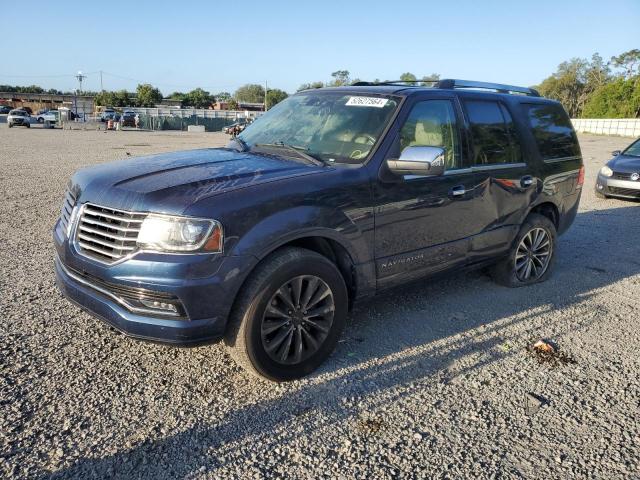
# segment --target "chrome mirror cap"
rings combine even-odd
[[[445,151],[442,147],[426,146],[411,146],[405,148],[398,159],[387,159],[387,165],[390,171],[397,175],[437,176],[443,174],[445,169]]]

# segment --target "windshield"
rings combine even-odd
[[[278,104],[244,130],[240,137],[250,150],[260,149],[260,145],[288,145],[304,151],[311,156],[329,162],[360,163],[365,160],[392,117],[400,100],[388,96],[358,95],[341,92],[325,92],[317,91],[303,93],[292,96]]]
[[[10,115],[15,116],[25,116],[28,114],[24,111],[20,110],[14,110],[10,112]]]
[[[640,157],[640,139],[639,139],[628,147],[625,151],[624,149],[623,155],[633,156]]]

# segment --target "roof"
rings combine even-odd
[[[444,90],[451,91],[451,90],[506,95],[530,99],[534,98],[541,99],[540,95],[536,90],[532,88],[501,84],[466,80],[450,79],[444,79],[433,83],[433,85],[419,85],[423,81],[409,82],[398,81],[374,82],[358,82],[352,85],[337,87],[327,87],[320,89],[324,91],[338,91],[376,94],[397,95],[407,96],[419,92],[431,92]]]

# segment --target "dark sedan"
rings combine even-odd
[[[601,197],[615,197],[633,199],[640,199],[640,139],[638,139],[622,151],[616,151],[612,152],[613,158],[599,171],[596,183],[596,194]]]

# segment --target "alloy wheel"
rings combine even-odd
[[[537,227],[532,229],[523,237],[518,246],[515,257],[515,269],[516,275],[519,280],[524,282],[539,279],[546,271],[550,262],[553,248],[550,234],[543,228]]]
[[[291,279],[285,283],[274,293],[266,307],[261,324],[261,336],[263,348],[270,358],[278,363],[290,365],[302,362],[318,351],[331,331],[335,309],[333,294],[330,288],[321,278],[311,275],[303,275]]]

